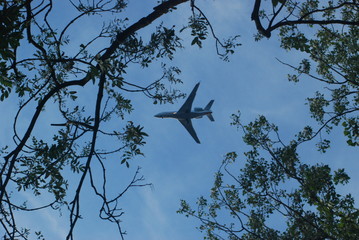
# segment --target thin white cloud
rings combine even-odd
[[[35,231],[42,231],[46,239],[61,240],[65,239],[68,231],[66,219],[64,217],[60,218],[60,213],[56,210],[50,208],[46,208],[35,212],[16,212],[18,221],[18,225],[22,227],[26,227],[30,228],[32,232]],[[49,201],[46,201],[46,197],[34,197],[31,192],[18,192],[21,197],[27,201],[27,206],[30,208],[35,207],[39,207],[45,205],[49,203]]]

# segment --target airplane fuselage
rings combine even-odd
[[[179,113],[177,111],[174,111],[170,112],[163,112],[155,115],[155,117],[162,118],[168,118],[181,119],[185,119],[200,118],[206,115],[208,115],[212,113],[212,111],[189,112],[187,113],[183,112]]]

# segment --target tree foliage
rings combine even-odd
[[[348,147],[358,146],[358,138],[359,70],[359,46],[357,40],[359,36],[359,4],[355,1],[289,1],[266,1],[256,0],[251,17],[258,30],[257,40],[266,37],[271,37],[273,31],[278,30],[282,48],[291,51],[299,51],[308,55],[297,66],[278,60],[294,70],[295,74],[288,75],[288,80],[296,82],[306,78],[323,82],[327,92],[317,91],[315,96],[307,98],[307,102],[311,116],[320,125],[316,131],[313,126],[306,126],[290,141],[286,143],[280,137],[279,128],[267,120],[265,116],[260,116],[255,120],[246,125],[241,122],[240,114],[232,115],[234,125],[243,131],[243,140],[250,148],[242,157],[235,152],[231,152],[226,155],[215,177],[214,185],[208,198],[201,196],[198,200],[195,209],[183,199],[178,212],[199,219],[201,223],[199,229],[205,233],[205,239],[359,239],[359,211],[351,194],[340,194],[337,189],[348,182],[350,178],[343,169],[333,170],[328,164],[301,158],[303,142],[317,141],[316,145],[319,151],[325,153],[330,146],[330,141],[321,137],[324,130],[328,133],[335,127],[342,124]]]
[[[15,211],[33,211],[45,208],[58,209],[65,205],[69,210],[70,226],[67,239],[73,239],[75,226],[81,215],[80,207],[81,203],[80,198],[85,181],[89,182],[95,194],[102,200],[103,204],[100,210],[100,217],[116,224],[122,239],[125,231],[121,229],[120,222],[123,211],[118,205],[119,198],[132,187],[145,185],[142,177],[137,170],[127,186],[115,196],[107,195],[106,167],[109,159],[116,159],[117,163],[129,167],[132,158],[143,155],[141,148],[145,143],[146,134],[142,126],[126,119],[133,109],[129,93],[143,93],[154,103],[172,102],[183,94],[176,90],[169,90],[168,84],[182,83],[178,76],[181,72],[179,68],[168,64],[178,49],[183,48],[180,32],[185,31],[160,23],[151,34],[143,38],[137,31],[145,28],[164,15],[174,12],[177,6],[189,0],[176,0],[160,1],[149,14],[138,20],[129,18],[124,13],[130,1],[123,0],[105,1],[44,1],[16,0],[18,1],[0,1],[0,100],[5,102],[19,99],[19,108],[14,118],[13,129],[13,142],[9,141],[6,146],[2,146],[1,154],[4,160],[0,162],[0,227],[7,237],[27,239],[30,235],[30,230],[17,225]],[[225,61],[237,44],[233,38],[223,43],[217,38],[207,18],[193,2],[189,6],[189,21],[184,29],[190,29],[195,42],[199,47],[201,42],[207,38],[209,28],[217,44],[217,50]],[[148,81],[133,82],[125,77],[129,66],[144,68],[156,65],[161,65],[163,73]],[[53,194],[53,201],[43,206],[28,207],[11,194],[15,191],[31,191],[36,196],[48,193]],[[101,21],[102,25],[97,31],[83,38],[77,37],[75,31],[86,21]],[[46,110],[56,108],[59,116],[55,122],[46,121],[46,130],[51,125],[51,132],[46,133],[36,130],[42,115],[46,114]],[[70,185],[67,179],[68,174],[78,174],[78,182]],[[95,176],[92,172],[95,163],[100,166],[102,174]],[[94,94],[90,102],[78,101],[90,92]],[[24,112],[32,114],[29,123],[24,116]],[[24,131],[20,126],[20,122],[27,125]],[[68,14],[62,14],[63,9],[68,10]],[[39,238],[43,237],[41,232],[37,232]],[[105,146],[101,142],[112,143]],[[61,16],[61,24],[57,21]],[[111,126],[118,126],[114,130]]]
[[[215,176],[214,185],[211,190],[210,198],[200,197],[197,202],[197,207],[195,211],[187,202],[182,200],[179,213],[198,218],[201,222],[199,229],[207,234],[205,239],[357,239],[359,235],[359,209],[355,208],[354,198],[349,194],[342,195],[337,192],[339,186],[347,184],[350,178],[343,169],[332,170],[328,164],[320,163],[303,163],[300,157],[301,145],[307,141],[307,132],[300,132],[295,139],[286,144],[280,139],[278,127],[262,116],[247,125],[242,125],[238,115],[233,115],[234,120],[233,124],[241,128],[244,132],[243,141],[252,148],[244,154],[246,162],[244,166],[240,162],[244,160],[234,152],[227,154]]]

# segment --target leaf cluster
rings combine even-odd
[[[12,88],[12,76],[9,76],[7,69],[12,60],[15,58],[16,52],[17,47],[20,45],[20,41],[23,37],[23,23],[25,22],[23,13],[20,11],[23,5],[23,1],[14,1],[8,2],[3,0],[0,4],[0,44],[0,101],[2,101],[9,96]]]

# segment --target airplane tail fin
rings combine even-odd
[[[204,109],[205,110],[210,110],[212,105],[214,101],[215,100],[211,100],[206,106]],[[213,114],[208,114],[207,117],[208,117],[210,121],[214,121],[214,119],[212,115]]]

